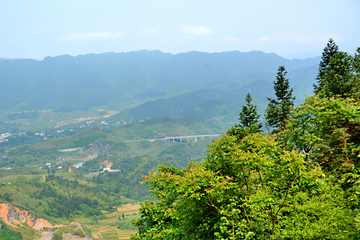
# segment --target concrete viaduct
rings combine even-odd
[[[210,138],[214,138],[219,136],[222,134],[207,134],[203,135],[199,135],[185,136],[169,137],[153,139],[144,139],[140,140],[124,141],[127,143],[131,142],[148,141],[152,141],[150,142],[162,140],[162,141],[169,140],[167,141],[178,142],[190,142],[190,139],[194,139],[195,143],[197,140],[198,139]]]
[[[183,142],[183,139],[187,139],[187,142],[189,142],[192,137],[195,141],[196,143],[197,139],[212,138],[214,138],[219,136],[222,134],[209,134],[207,135],[200,135],[186,136],[170,137],[165,137],[164,140],[169,140],[173,142],[177,141],[179,142]]]

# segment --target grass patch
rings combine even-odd
[[[118,221],[117,224],[119,225],[117,225],[119,229],[123,230],[132,229],[130,230],[135,230],[137,229],[134,225],[133,227],[132,221],[138,218],[140,216],[136,215],[132,215]]]
[[[117,232],[118,239],[130,239],[131,235],[136,233],[138,231],[132,230],[119,230],[115,231]]]
[[[113,229],[109,229],[101,233],[104,238],[107,239],[118,239],[118,236],[115,230]]]
[[[1,178],[0,179],[0,183],[5,182],[5,183],[9,182],[14,183],[31,183],[40,182],[44,182],[44,178],[42,176],[36,175],[14,175],[12,176],[8,176]]]

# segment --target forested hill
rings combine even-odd
[[[260,72],[266,72],[275,73],[279,65],[284,65],[289,72],[305,70],[312,66],[318,66],[319,58],[288,60],[273,53],[269,54],[258,51],[254,51],[245,53],[236,51],[230,52],[214,53],[192,52],[177,54],[164,53],[159,51],[148,51],[144,50],[127,53],[110,53],[81,55],[76,57],[66,55],[55,57],[47,57],[41,61],[27,59],[11,60],[3,59],[0,63],[0,86],[2,90],[0,111],[17,109],[18,110],[31,110],[50,109],[60,111],[70,111],[78,109],[87,111],[92,106],[115,104],[126,98],[135,96],[139,98],[154,97],[162,97],[172,90],[182,88],[194,90],[215,85],[220,82],[230,81]]]

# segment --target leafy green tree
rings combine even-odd
[[[7,202],[12,202],[13,200],[11,196],[8,192],[6,192],[3,197]]]
[[[329,236],[333,239],[352,239],[357,233],[354,219],[355,215],[343,200],[344,193],[340,187],[323,178],[323,174],[320,168],[307,168],[303,156],[295,151],[287,151],[275,140],[276,136],[267,136],[262,133],[246,135],[240,142],[233,136],[224,136],[213,142],[209,147],[207,159],[199,165],[191,164],[183,170],[179,170],[173,167],[159,166],[159,173],[152,173],[148,176],[144,176],[152,194],[159,200],[155,202],[148,201],[143,204],[140,210],[141,217],[133,223],[139,228],[138,235],[131,237],[136,239],[267,239],[297,239],[323,239]]]
[[[351,172],[353,180],[348,180],[349,183],[354,182],[357,177],[360,165],[360,132],[359,128],[360,122],[359,102],[360,86],[360,48],[357,49],[354,57],[344,52],[339,52],[337,46],[332,42],[324,49],[323,60],[320,64],[319,73],[321,76],[321,88],[317,88],[317,96],[312,96],[307,98],[304,103],[297,107],[289,124],[289,130],[284,137],[288,140],[288,145],[307,153],[307,160],[319,163],[325,172],[336,174],[341,178]]]
[[[318,74],[316,78],[317,82],[318,82],[316,86],[316,84],[314,84],[314,93],[317,94],[321,91],[324,85],[323,80],[326,74],[329,63],[330,65],[330,60],[339,50],[338,46],[336,44],[332,38],[330,38],[325,48],[324,48],[319,66]]]
[[[246,136],[250,134],[256,133],[260,131],[259,127],[257,125],[253,124],[251,124],[249,128],[242,127],[238,124],[233,125],[231,128],[227,130],[227,135],[231,136],[235,136],[238,140],[239,141],[245,137]]]
[[[307,98],[304,103],[298,106],[293,112],[293,116],[290,120],[285,133],[280,136],[277,140],[286,142],[285,146],[289,149],[297,149],[302,152],[306,153],[306,161],[311,165],[317,165],[322,168],[326,177],[331,179],[345,191],[342,196],[344,202],[352,209],[358,209],[360,202],[360,188],[359,184],[360,176],[360,110],[360,105],[358,100],[348,97],[342,98],[328,97],[326,98],[315,95]],[[360,223],[360,215],[352,219]],[[356,228],[359,229],[359,223]]]
[[[276,99],[268,98],[269,102],[268,106],[266,110],[265,117],[267,124],[273,128],[277,131],[284,131],[285,129],[286,121],[288,120],[289,116],[294,104],[295,97],[292,96],[293,89],[289,86],[289,80],[284,77],[287,73],[284,66],[280,66],[276,77],[276,81],[274,81],[274,87],[275,91]]]
[[[242,110],[239,114],[239,119],[241,126],[246,128],[250,128],[251,124],[255,124],[260,130],[262,126],[263,125],[259,122],[259,118],[260,116],[257,112],[257,106],[252,104],[251,103],[252,99],[250,94],[249,92],[246,96],[245,101],[246,99],[246,106],[245,104],[242,108]]]
[[[323,169],[327,172],[339,171],[343,173],[349,172],[357,173],[360,169],[360,131],[359,127],[360,123],[360,102],[351,98],[322,98],[315,95],[307,98],[304,103],[298,106],[293,112],[293,116],[289,122],[288,129],[283,137],[288,141],[287,145],[306,153],[308,161],[318,162]]]

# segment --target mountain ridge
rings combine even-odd
[[[289,60],[272,53],[271,54],[255,51],[245,53],[236,51],[217,53],[191,52],[174,54],[143,50],[129,53],[110,53],[81,55],[74,57],[67,55],[52,57],[46,57],[43,61],[24,59],[14,61],[4,60],[0,61],[0,88],[4,90],[0,100],[5,104],[0,107],[0,111],[12,109],[29,110],[51,109],[60,111],[87,110],[91,107],[118,103],[119,101],[147,91],[166,91],[177,88],[198,89],[212,82],[221,82],[236,79],[258,71],[276,72],[278,65],[285,65],[289,72],[298,69],[312,66],[318,63],[319,58],[303,60]]]

